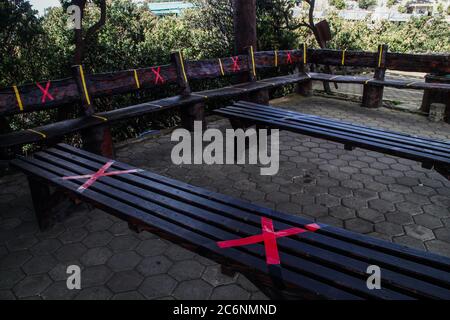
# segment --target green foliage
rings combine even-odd
[[[358,4],[359,8],[364,9],[368,9],[368,8],[377,4],[377,1],[375,0],[358,0]]]
[[[387,3],[387,7],[390,8],[394,5],[397,4],[398,0],[388,0]]]
[[[346,8],[346,5],[344,0],[331,0],[329,1],[330,5],[334,6],[336,9],[341,10]],[[388,0],[391,1],[393,0]]]
[[[399,13],[405,13],[407,12],[407,8],[405,6],[401,5],[397,7],[397,9]]]

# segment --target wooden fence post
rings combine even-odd
[[[300,82],[301,83],[297,83],[296,88],[297,93],[305,97],[312,96],[312,81],[310,78],[309,80]],[[306,72],[307,70],[308,53],[308,49],[306,43],[303,43],[302,48],[303,52],[302,57],[302,61],[297,64],[297,72],[302,73]]]
[[[249,82],[253,82],[257,81],[256,67],[256,63],[254,54],[255,50],[253,46],[250,46],[246,48],[248,57],[248,66],[249,70],[248,75]],[[248,97],[249,98],[245,99],[255,103],[264,104],[268,104],[269,102],[269,93],[268,89],[262,89],[255,92],[250,93],[249,92]]]
[[[194,131],[194,121],[202,121],[203,125],[202,128],[205,129],[205,104],[202,102],[190,105],[181,107],[181,117],[182,127],[190,131]],[[177,83],[180,89],[180,94],[183,96],[189,96],[191,93],[191,89],[189,84],[189,80],[187,76],[187,72],[183,55],[181,51],[171,53],[171,59],[176,68],[177,74]]]
[[[114,151],[111,132],[108,125],[104,124],[105,125],[100,125],[87,129],[81,131],[83,143],[83,148],[88,151],[110,158],[114,158]],[[81,100],[83,111],[86,116],[90,116],[94,115],[95,111],[92,99],[88,89],[88,84],[82,65],[72,66],[72,73],[77,85],[78,90]]]
[[[382,106],[384,86],[377,86],[371,85],[369,79],[364,85],[363,91],[362,106],[369,108],[377,108]],[[386,56],[388,49],[388,45],[379,45],[378,49],[377,62],[377,66],[375,70],[374,77],[375,80],[384,80],[385,76],[386,66]]]

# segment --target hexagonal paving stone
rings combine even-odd
[[[345,228],[355,232],[361,233],[365,234],[373,231],[373,224],[365,220],[358,218],[354,218],[352,219],[346,220],[344,223]]]
[[[167,275],[157,275],[146,278],[139,288],[139,292],[143,294],[147,299],[152,299],[154,298],[167,296],[171,294],[175,287],[177,283],[174,279]]]
[[[250,293],[239,286],[235,284],[232,284],[228,285],[220,286],[215,288],[211,296],[211,300],[245,300],[249,298],[250,297]]]
[[[422,206],[424,212],[431,215],[441,218],[445,217],[450,216],[450,208],[448,208],[436,205],[426,205]]]
[[[123,271],[133,269],[142,259],[136,252],[132,251],[128,251],[126,252],[122,252],[115,254],[109,259],[107,263],[110,268],[115,271]]]
[[[423,213],[423,210],[421,206],[420,205],[408,202],[404,201],[406,202],[396,203],[395,206],[398,211],[399,211],[411,214],[412,215],[420,214]]]
[[[174,291],[173,295],[176,299],[185,300],[205,300],[209,298],[213,290],[213,288],[211,285],[200,279],[196,279],[194,280],[190,280],[181,282]]]
[[[16,298],[13,293],[9,290],[0,290],[0,300],[16,300]]]
[[[387,221],[395,223],[401,225],[409,224],[413,223],[413,216],[410,215],[410,214],[402,212],[395,212],[391,213],[387,213],[385,216]]]
[[[29,249],[38,242],[37,238],[31,235],[28,235],[24,236],[19,236],[7,242],[6,245],[10,251],[16,251]]]
[[[113,295],[112,292],[102,285],[101,287],[94,287],[83,289],[82,289],[76,297],[77,300],[104,300],[108,299]]]
[[[67,268],[72,265],[81,266],[80,262],[78,261],[71,261],[63,263],[59,263],[53,268],[48,273],[48,274],[52,280],[57,281],[66,281],[69,275],[67,272]]]
[[[426,242],[425,243],[425,244],[428,250],[435,253],[449,257],[450,257],[450,243],[440,240],[431,240]]]
[[[26,274],[31,275],[43,273],[46,273],[53,269],[57,264],[57,260],[50,255],[44,255],[42,256],[38,256],[34,257],[25,263],[22,268]]]
[[[210,284],[215,287],[219,285],[231,284],[232,283],[236,280],[238,275],[237,273],[232,277],[226,275],[221,272],[221,266],[219,265],[213,265],[207,267],[202,276],[202,279],[209,283]]]
[[[328,207],[334,207],[339,205],[340,203],[340,199],[334,196],[328,194],[324,194],[316,197],[316,204]]]
[[[27,251],[18,251],[16,252],[12,252],[6,255],[0,259],[0,270],[5,269],[20,267],[27,261],[32,258],[31,254]]]
[[[45,274],[41,274],[39,275],[29,276],[25,278],[16,285],[13,290],[16,296],[20,298],[34,296],[38,295],[48,287],[51,283],[51,279]]]
[[[393,241],[396,243],[406,246],[421,250],[425,250],[425,247],[423,242],[422,241],[415,238],[411,237],[407,235],[405,235],[398,237],[394,237]]]
[[[107,285],[110,290],[115,293],[136,290],[142,282],[144,278],[140,274],[133,270],[129,271],[125,271],[116,273],[108,280]]]
[[[61,242],[66,244],[70,243],[79,242],[83,240],[88,234],[88,231],[84,228],[72,228],[74,229],[69,229],[67,230],[62,234],[58,237]]]
[[[31,248],[31,252],[36,255],[39,255],[50,254],[54,252],[62,246],[61,242],[57,239],[46,239],[39,242],[34,246]]]
[[[427,214],[422,214],[414,216],[414,221],[418,224],[431,229],[437,228],[442,226],[442,223],[440,219],[434,216]]]
[[[107,231],[97,231],[99,232],[94,232],[88,235],[82,242],[83,244],[89,248],[99,247],[107,245],[112,239],[114,237]]]
[[[80,291],[75,289],[70,291],[67,287],[67,285],[66,281],[58,281],[60,282],[55,282],[50,285],[42,294],[42,298],[48,300],[72,300],[79,292]]]
[[[200,278],[205,268],[202,264],[194,260],[186,260],[177,262],[169,269],[168,274],[170,275],[178,281],[189,280]]]
[[[109,248],[105,247],[99,247],[95,248],[92,248],[87,251],[81,256],[80,261],[86,266],[91,266],[105,264],[110,257],[111,257],[113,253],[112,252]]]
[[[68,244],[63,246],[56,251],[55,256],[60,262],[66,262],[80,259],[83,254],[87,251],[87,248],[81,243],[71,243],[73,244]]]
[[[12,288],[15,284],[21,280],[26,276],[22,271],[20,268],[13,268],[9,269],[1,270],[0,275],[0,289],[8,289]]]
[[[385,220],[385,216],[379,212],[373,209],[367,208],[361,208],[356,211],[357,216],[370,222],[377,223]]]
[[[342,204],[346,207],[350,208],[351,209],[357,209],[367,207],[367,201],[352,196],[352,197],[343,198],[342,200]]]
[[[400,236],[404,234],[403,228],[399,225],[391,222],[380,222],[375,225],[375,229],[377,232],[385,234],[389,236]]]
[[[167,257],[163,256],[155,256],[153,257],[148,257],[142,260],[142,261],[136,268],[141,274],[145,276],[149,276],[166,273],[172,265],[173,264]]]
[[[450,232],[448,228],[439,228],[434,230],[434,233],[437,239],[450,243]]]
[[[407,225],[406,227],[405,225],[405,230],[408,235],[412,237],[420,240],[423,241],[431,240],[435,238],[433,232],[429,229],[423,226],[417,225]]]
[[[330,215],[342,220],[345,220],[356,217],[355,216],[355,210],[344,207],[332,207],[334,208],[330,208]]]
[[[89,267],[82,269],[81,274],[81,287],[84,288],[99,286],[105,284],[112,275],[112,271],[104,265],[95,266]]]
[[[132,250],[138,245],[140,241],[133,235],[127,235],[123,236],[116,237],[109,243],[109,247],[115,252],[126,251]]]
[[[93,232],[104,231],[111,227],[113,223],[114,222],[110,219],[105,217],[106,218],[96,219],[87,224],[86,227],[87,228],[89,232]]]
[[[373,199],[375,200],[371,200],[368,202],[369,208],[371,208],[380,212],[383,213],[391,212],[395,210],[394,206],[392,203],[382,199]]]
[[[159,255],[165,252],[169,245],[165,242],[160,239],[149,239],[141,242],[136,249],[137,252],[144,257],[155,256]]]
[[[173,261],[178,261],[190,259],[194,257],[195,255],[194,253],[181,247],[177,245],[171,245],[167,251],[165,252],[165,256],[166,256]]]

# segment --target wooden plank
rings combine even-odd
[[[406,71],[418,72],[435,73],[441,74],[446,73],[450,73],[450,54],[419,54],[397,53],[391,52],[387,54],[386,65],[387,69]]]
[[[210,211],[214,210],[222,217],[226,217],[230,216],[234,219],[240,218],[246,223],[251,221],[257,226],[260,222],[260,217],[250,215],[246,212],[234,210],[232,213],[229,207],[212,202],[207,199],[196,197],[189,193],[165,187],[164,185],[140,178],[133,175],[134,176],[127,176],[117,177],[117,179],[139,187],[145,189],[150,187],[152,191],[146,192],[156,192],[169,195],[172,198],[159,200],[163,203],[172,204],[174,196],[179,201],[183,201],[194,204],[198,214],[205,219],[209,214],[198,208],[205,208]],[[362,277],[366,276],[365,272],[369,264],[359,262],[349,258],[317,247],[294,241],[290,239],[280,239],[280,248],[286,248],[311,260],[316,260],[329,265],[333,265],[333,268],[339,268],[349,272],[355,272]],[[61,152],[51,149],[46,152],[58,156],[58,158],[52,158],[51,156],[38,154],[38,158],[42,158],[46,161],[56,164],[60,164],[60,158],[75,162],[64,165],[67,168],[74,168],[79,165],[88,165],[90,170],[94,170],[101,166],[102,162],[96,163],[92,162],[69,153]],[[421,287],[421,282],[414,284],[416,280],[391,271],[387,269],[383,269],[383,281],[388,284],[396,285],[396,283],[400,283],[400,288],[411,286],[417,289]],[[229,221],[224,218],[218,223],[222,224],[221,228],[234,228],[241,232],[245,232],[245,236],[257,234],[259,230],[257,229],[249,230],[246,226],[236,220]],[[293,226],[292,225],[279,224],[279,229],[285,229]],[[439,292],[440,288],[432,287],[428,292]],[[117,187],[117,181],[110,180],[110,184]],[[325,239],[319,243],[322,245],[330,241],[329,239]],[[422,269],[416,265],[411,268],[417,271]],[[428,275],[436,270],[423,270]],[[122,190],[132,190],[131,187],[124,186]],[[446,274],[441,274],[436,277],[441,280]],[[81,170],[76,173],[81,174],[86,173]],[[104,183],[108,184],[107,178],[104,178]],[[181,208],[180,203],[174,208]]]
[[[287,224],[292,225],[299,225],[303,226],[312,222],[302,219],[300,224],[297,218],[290,219],[292,216],[279,213],[275,213],[271,210],[251,205],[236,199],[215,193],[149,172],[144,172],[137,175],[158,183],[157,191],[164,192],[173,197],[178,197],[183,194],[183,198],[195,203],[199,206],[205,207],[209,210],[220,210],[221,214],[233,215],[236,219],[241,219],[247,223],[251,222],[256,226],[260,225],[259,219],[262,210],[277,222],[281,217],[289,217]],[[409,264],[396,257],[404,248],[391,243],[394,249],[391,257],[385,257],[378,252],[354,246],[350,246],[334,239],[322,238],[314,233],[301,238],[303,242],[308,239],[316,243],[320,243],[320,247],[330,247],[342,251],[343,246],[358,257],[377,259],[381,265],[392,265],[392,262],[397,267],[421,277],[422,276],[428,277],[434,274],[434,280],[440,283],[443,281],[450,285],[448,272],[450,269],[449,259],[444,259],[447,273],[437,273],[436,269],[416,264]],[[78,163],[90,163],[87,161],[97,161],[97,167],[107,160],[66,145],[59,145],[58,149],[67,152],[66,158],[78,157]],[[120,170],[126,170],[131,168],[130,166],[115,162],[114,167]],[[289,227],[284,221],[280,221],[280,229]],[[192,194],[202,197],[203,199],[195,199]],[[327,226],[319,230],[327,230],[331,227]],[[214,202],[208,204],[208,200],[212,200],[213,198]],[[230,207],[234,207],[239,210],[231,210]],[[119,177],[119,179],[127,179],[127,177]],[[165,188],[163,184],[167,185],[170,188]],[[95,168],[96,164],[90,164]],[[248,213],[256,213],[256,216]],[[52,149],[51,153],[57,152]],[[58,153],[59,157],[64,154]],[[179,193],[181,189],[183,193]],[[251,210],[247,208],[250,206]]]
[[[179,237],[180,243],[192,242],[193,238],[199,237],[203,240],[194,244],[201,247],[203,254],[205,249],[226,257],[233,254],[238,264],[244,264],[246,268],[258,269],[268,275],[267,266],[261,266],[263,259],[259,258],[255,261],[254,257],[265,255],[262,246],[257,245],[242,249],[233,249],[221,250],[216,246],[216,241],[232,236],[222,230],[168,209],[106,185],[101,182],[97,182],[84,192],[80,197],[89,197],[90,201],[98,202],[101,198],[106,196],[106,202],[102,203],[102,208],[114,212],[120,216],[127,215],[148,224],[154,228],[160,228],[161,221],[172,224],[176,224],[177,228],[166,230],[174,237]],[[303,288],[312,288],[314,293],[320,295],[322,291],[326,294],[337,295],[334,297],[359,298],[351,294],[310,278],[283,268],[280,274],[284,280]],[[24,160],[15,160],[15,165],[31,173],[45,175],[49,180],[58,185],[67,185],[69,181],[60,179],[61,175],[70,175],[76,172],[62,169],[38,160],[27,161],[23,165]],[[71,182],[71,186],[65,187],[70,190],[74,190],[79,184]],[[191,232],[177,232],[181,228],[187,229]],[[149,223],[150,218],[158,221]],[[37,166],[30,169],[30,165]],[[251,253],[250,257],[246,252]],[[196,253],[199,249],[195,248]],[[90,196],[92,192],[96,193]]]
[[[291,131],[346,144],[352,143],[355,146],[375,151],[402,157],[422,162],[427,161],[431,161],[438,164],[449,165],[450,159],[447,154],[441,154],[413,146],[404,145],[392,142],[386,141],[380,138],[369,138],[361,136],[357,134],[345,133],[339,130],[320,128],[315,125],[306,124],[302,119],[297,119],[290,117],[283,119],[275,119],[271,116],[257,115],[242,108],[228,107],[214,111],[220,114],[230,117],[244,118],[248,120],[278,128]]]
[[[307,114],[303,114],[283,109],[279,109],[267,106],[257,104],[253,104],[245,101],[239,101],[233,105],[235,106],[242,107],[253,111],[253,112],[267,115],[271,115],[278,118],[285,118],[287,115],[301,119],[305,119],[309,123],[313,123],[325,128],[333,128],[341,130],[344,132],[358,133],[362,136],[375,137],[381,137],[388,141],[392,141],[431,150],[435,151],[442,155],[449,155],[450,151],[450,141],[444,141],[434,140],[423,137],[407,135],[408,134],[398,134],[394,132],[371,128],[369,127],[348,123]]]

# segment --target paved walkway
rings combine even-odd
[[[171,144],[169,134],[125,144],[116,152],[119,160],[200,186],[244,199],[257,204],[416,248],[450,256],[450,183],[435,172],[423,169],[415,162],[363,150],[345,151],[342,145],[281,131],[281,161],[279,174],[272,177],[259,176],[259,167],[244,165],[210,166],[176,166],[170,162]],[[0,299],[196,299],[257,299],[265,297],[240,274],[232,278],[222,275],[218,265],[148,233],[136,234],[128,230],[125,223],[99,210],[90,211],[83,205],[66,208],[67,218],[46,233],[39,232],[33,215],[29,192],[23,174],[0,178]],[[364,109],[353,103],[316,97],[306,99],[293,95],[271,102],[282,107],[371,126],[427,136],[450,139],[450,124],[431,123],[424,117],[386,109],[374,110]],[[66,289],[66,267],[74,263],[82,267],[82,291],[70,291]],[[228,120],[211,121],[210,126],[221,128],[229,127]]]
[[[412,111],[417,111],[421,105],[423,97],[423,90],[401,89],[390,87],[384,87],[383,99],[389,101],[395,105],[395,107]],[[338,89],[335,88],[334,84],[330,84],[330,89],[334,92],[340,93],[353,96],[362,97],[363,93],[363,86],[359,84],[345,83],[338,83]],[[420,75],[421,74],[400,74],[387,72],[386,77],[390,79],[416,79],[419,81],[424,81],[423,78],[424,74]],[[314,81],[313,89],[318,90],[323,90],[323,86],[322,82]]]

